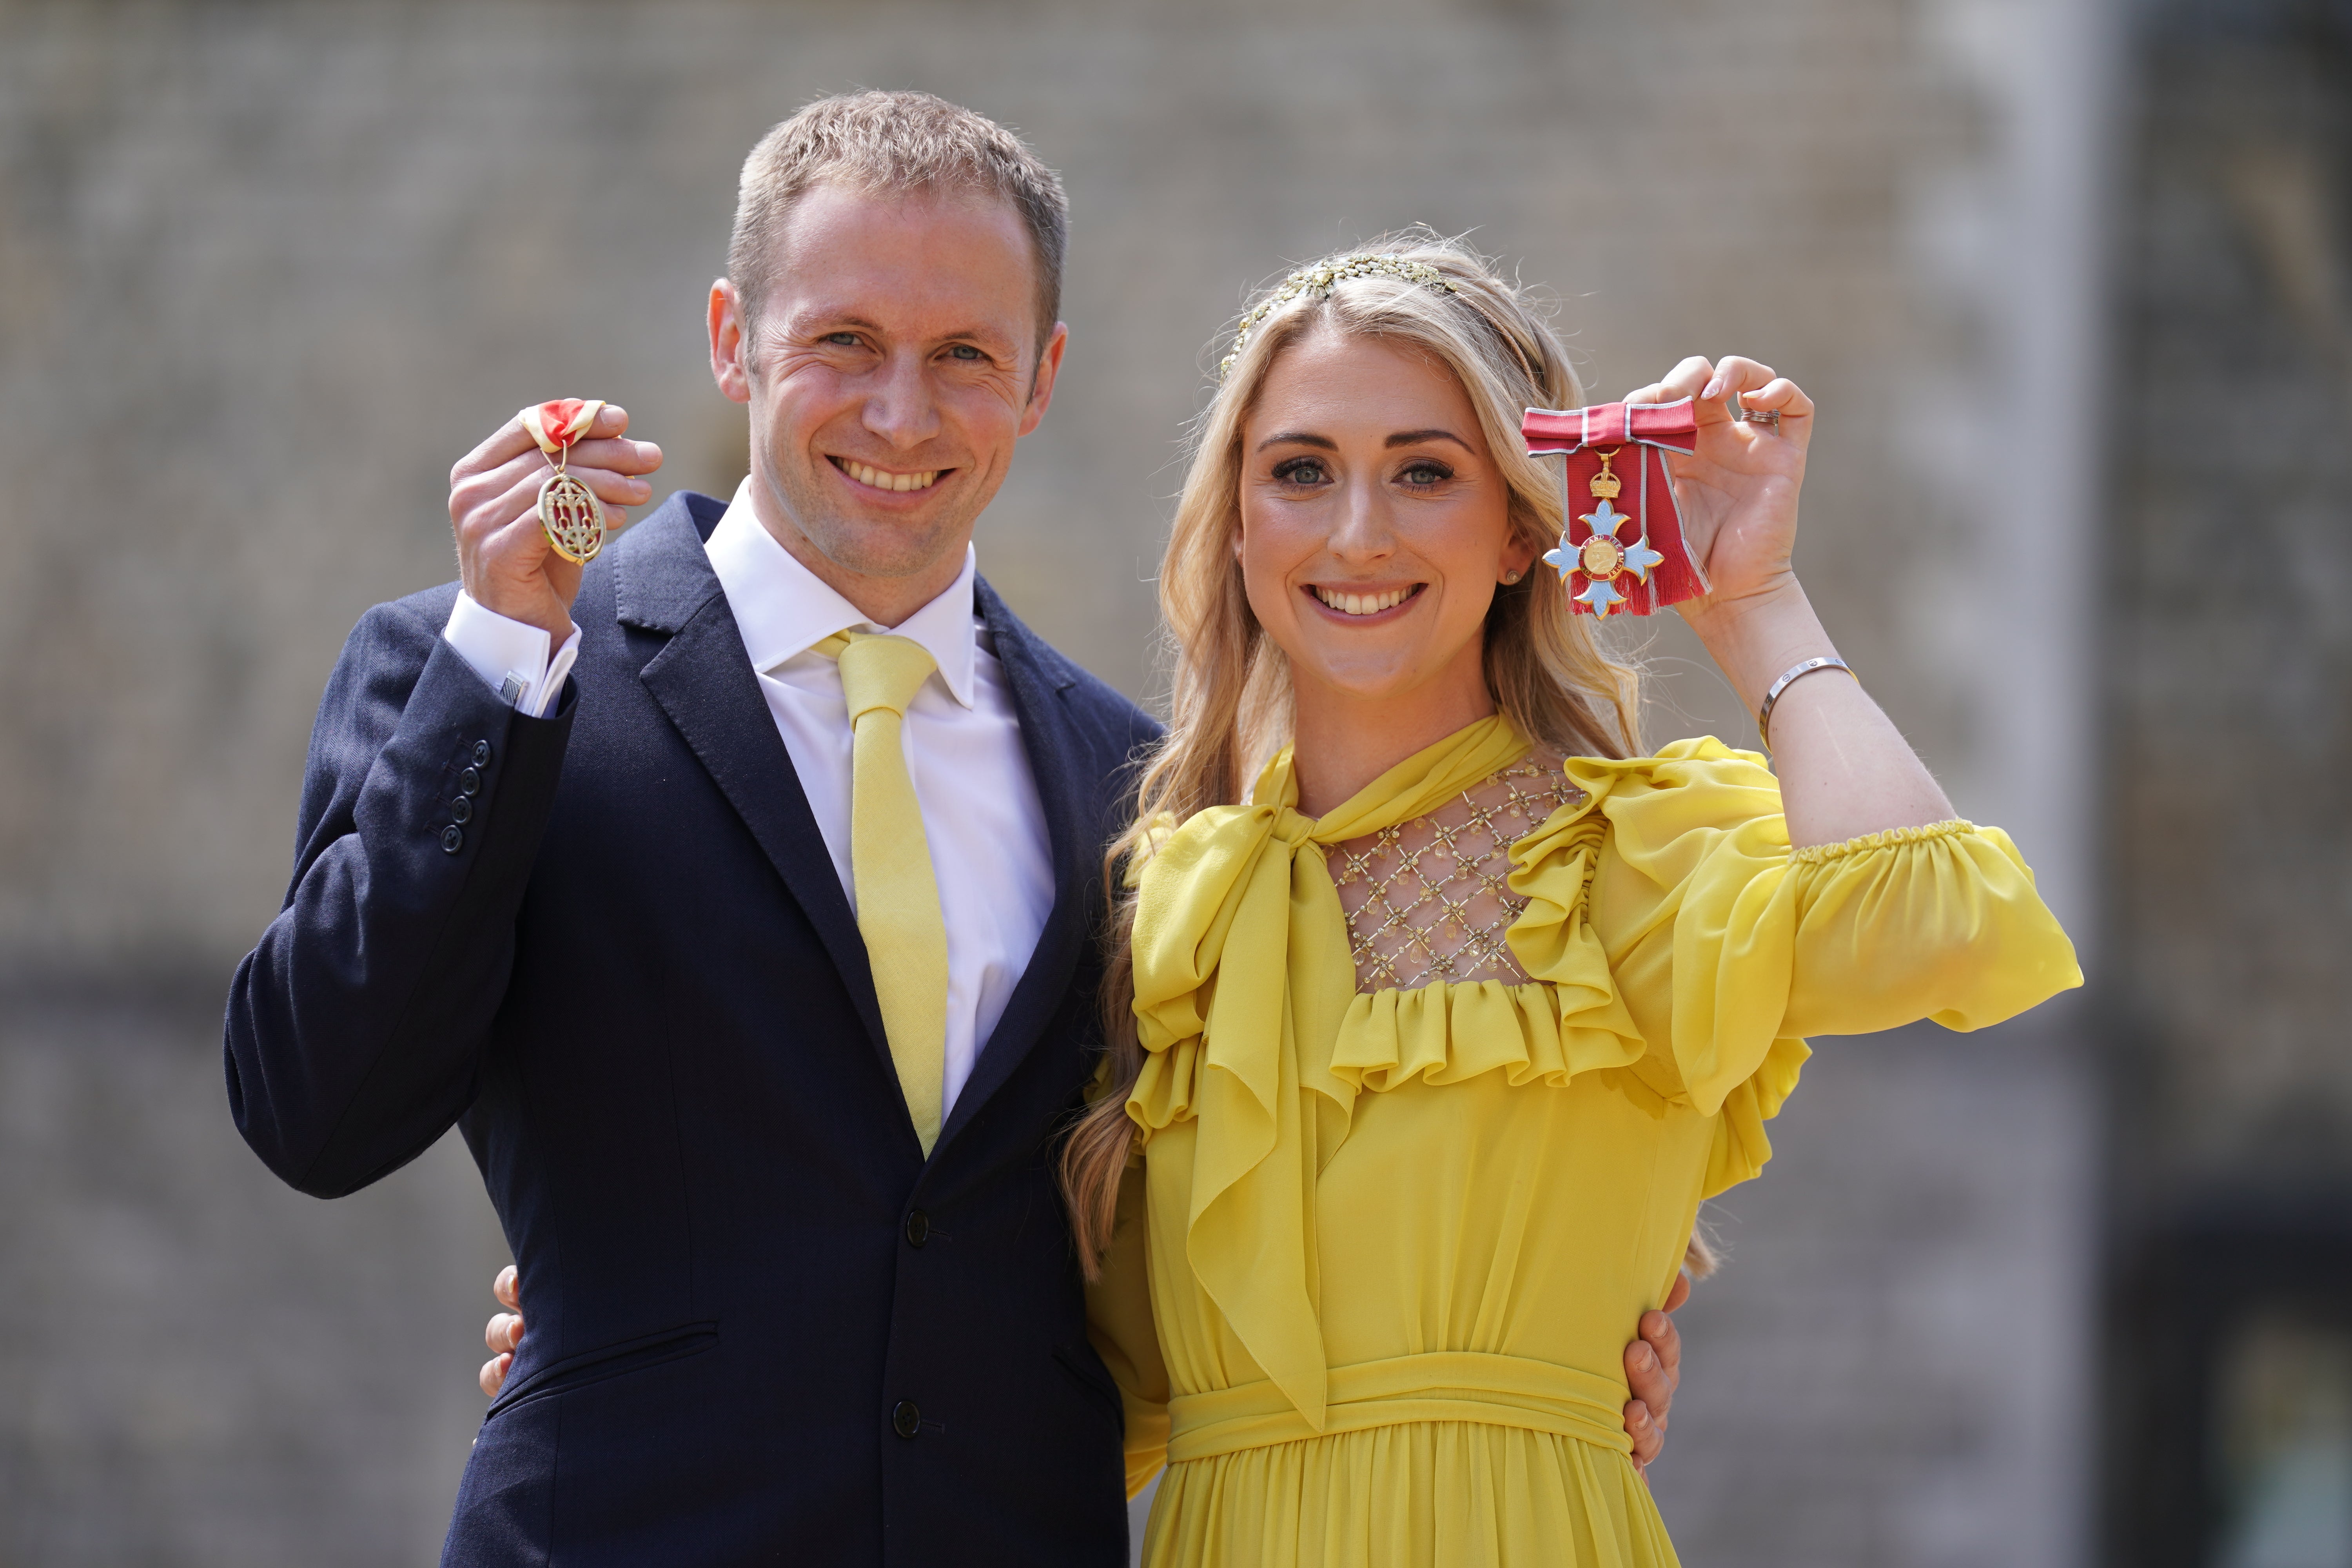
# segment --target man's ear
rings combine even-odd
[[[751,346],[745,331],[740,295],[730,280],[722,277],[712,283],[709,300],[708,325],[711,367],[716,383],[725,396],[740,404],[748,404],[751,396],[751,379],[748,354]]]
[[[1016,434],[1023,437],[1033,432],[1041,422],[1052,399],[1053,392],[1068,339],[1068,329],[1066,322],[1056,322],[1054,331],[1038,356],[1030,397]]]

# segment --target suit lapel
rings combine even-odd
[[[762,693],[730,608],[702,545],[724,508],[709,498],[680,493],[622,537],[614,564],[616,618],[624,625],[667,635],[668,640],[642,668],[641,680],[746,825],[813,925],[846,985],[875,1048],[896,1083],[865,946],[840,880]]]
[[[1062,694],[1074,682],[982,579],[976,582],[976,597],[1013,695],[1020,731],[1047,823],[1055,888],[1055,902],[1028,965],[950,1111],[935,1151],[943,1150],[1019,1066],[1064,1001],[1091,930],[1089,893],[1102,846],[1092,840],[1097,812],[1091,780],[1083,776],[1083,752]]]

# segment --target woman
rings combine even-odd
[[[1160,583],[1175,658],[1173,723],[1143,779],[1138,825],[1110,857],[1125,881],[1104,1093],[1069,1142],[1064,1170],[1106,1354],[1139,1408],[1129,1425],[1138,1473],[1156,1460],[1150,1407],[1166,1401],[1166,1462],[1144,1549],[1150,1564],[1662,1564],[1675,1559],[1619,1424],[1624,1332],[1675,1281],[1702,1199],[1758,1173],[1770,1152],[1763,1127],[1795,1085],[1808,1033],[1866,1033],[1925,1016],[1965,1029],[2010,1016],[2080,981],[2072,951],[2005,835],[1966,824],[1864,688],[1830,665],[1784,685],[1766,724],[1775,763],[1702,739],[1640,755],[1636,672],[1604,655],[1542,555],[1560,536],[1559,482],[1519,442],[1520,411],[1583,402],[1557,342],[1512,287],[1464,248],[1419,237],[1305,268],[1249,314],[1202,423]],[[1786,671],[1834,651],[1790,563],[1812,405],[1792,382],[1739,358],[1686,361],[1633,401],[1698,398],[1696,451],[1675,465],[1685,531],[1712,590],[1678,607],[1752,710]]]

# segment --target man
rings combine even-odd
[[[1045,416],[1068,334],[1056,319],[1066,211],[1058,180],[1001,127],[925,95],[871,93],[819,100],[768,134],[746,163],[728,273],[709,295],[710,363],[722,392],[751,407],[751,470],[731,502],[675,495],[583,573],[551,550],[533,507],[549,465],[512,422],[452,473],[461,582],[373,609],[354,631],[321,702],[288,905],[236,974],[226,1025],[230,1102],[247,1142],[288,1183],[322,1197],[359,1189],[461,1126],[512,1245],[532,1317],[467,1467],[445,1563],[1123,1562],[1121,1394],[1090,1345],[1051,1155],[1092,1068],[1101,847],[1119,824],[1130,761],[1155,733],[1146,716],[1032,636],[976,574],[971,534],[1021,438]],[[570,470],[616,508],[646,501],[660,455],[609,408],[568,456]],[[1662,1426],[1674,1343],[1633,1347]]]

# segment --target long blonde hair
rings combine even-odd
[[[1561,535],[1561,494],[1557,473],[1527,454],[1518,428],[1526,407],[1577,407],[1582,392],[1558,341],[1521,289],[1462,244],[1417,229],[1341,252],[1293,274],[1286,283],[1327,270],[1341,275],[1284,299],[1280,287],[1263,289],[1252,306],[1276,308],[1253,320],[1191,436],[1188,468],[1158,583],[1164,635],[1172,655],[1171,722],[1141,775],[1136,818],[1106,854],[1105,876],[1113,901],[1112,943],[1101,993],[1108,1057],[1107,1087],[1073,1128],[1060,1170],[1082,1265],[1091,1279],[1109,1242],[1120,1179],[1134,1145],[1125,1104],[1143,1064],[1131,1009],[1133,902],[1121,876],[1152,823],[1244,799],[1254,773],[1288,738],[1291,716],[1286,661],[1250,610],[1233,543],[1239,531],[1243,432],[1273,365],[1287,346],[1318,327],[1410,346],[1453,371],[1477,414],[1492,459],[1507,482],[1512,532],[1539,553]],[[1559,576],[1539,566],[1517,584],[1498,587],[1483,629],[1485,679],[1496,709],[1534,742],[1580,754],[1621,757],[1638,751],[1638,672],[1597,646],[1591,618],[1572,616]],[[1348,265],[1368,255],[1434,269],[1451,287]]]

